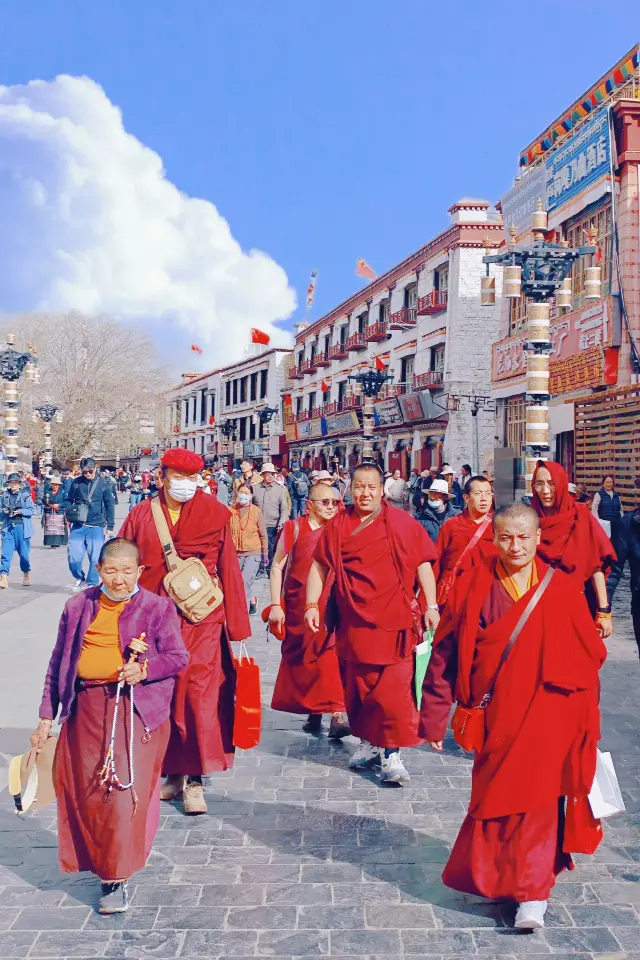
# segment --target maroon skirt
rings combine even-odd
[[[276,679],[271,705],[274,710],[293,713],[302,713],[331,714],[345,711],[344,694],[336,648],[332,647],[322,652],[315,660],[302,662],[292,662],[283,655]]]
[[[385,665],[365,664],[347,661],[340,661],[345,693],[346,710],[352,734],[378,747],[411,747],[425,742],[418,735],[419,717],[414,694],[414,660],[412,656],[396,663]]]
[[[100,774],[109,745],[117,684],[83,687],[77,694],[69,719],[63,723],[55,754],[53,776],[57,800],[59,863],[63,873],[90,871],[104,881],[127,879],[145,866],[159,824],[161,768],[169,736],[169,719],[153,731],[148,742],[144,742],[145,729],[140,718],[135,712],[133,742],[134,782],[138,803],[135,812],[132,791],[114,788],[107,798],[107,787],[100,785]],[[128,757],[130,733],[129,687],[125,689],[119,706],[115,745],[116,772],[123,783],[130,781]]]

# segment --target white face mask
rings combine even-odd
[[[198,488],[198,482],[185,478],[176,479],[172,478],[169,485],[169,495],[175,500],[182,503],[189,501],[193,498]]]
[[[443,501],[439,500],[428,499],[428,505],[433,509],[439,512],[445,509],[445,504]]]
[[[238,502],[241,506],[245,506],[250,504],[252,500],[252,496],[249,494],[238,494]]]

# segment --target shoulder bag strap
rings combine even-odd
[[[179,557],[176,551],[162,507],[160,500],[155,497],[151,499],[151,511],[158,534],[167,566],[170,571],[176,570],[178,566]]]
[[[87,501],[90,506],[92,498],[100,478],[96,477],[93,483],[88,491],[88,496]]]
[[[451,575],[455,575],[460,567],[465,557],[479,541],[483,535],[488,525],[491,521],[490,515],[487,515],[480,524],[478,524],[473,536],[467,544],[455,564],[451,571]]]
[[[299,518],[298,518],[293,521],[293,541],[290,550],[288,551],[284,569],[283,570],[280,599],[283,599],[288,580],[294,551],[299,534]]]
[[[502,654],[497,670],[490,688],[488,692],[483,698],[482,705],[486,706],[491,699],[500,673],[508,658],[513,647],[541,598],[546,590],[554,573],[554,568],[549,567],[545,575],[532,596],[517,623]]]

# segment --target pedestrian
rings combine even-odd
[[[312,486],[318,483],[331,483],[333,480],[333,476],[329,471],[325,470],[318,471],[314,471],[312,475]]]
[[[464,495],[465,508],[463,512],[443,525],[440,531],[436,545],[438,559],[434,569],[438,585],[437,599],[441,608],[446,603],[448,594],[458,576],[495,554],[495,549],[492,522],[493,500],[493,490],[490,483],[482,476],[476,475],[469,478],[465,486]]]
[[[118,497],[117,484],[115,478],[111,473],[110,468],[104,467],[101,472],[104,481],[110,490],[114,501],[115,506],[119,503]]]
[[[622,575],[626,563],[629,562],[631,597],[631,614],[635,638],[640,654],[640,506],[636,506],[633,510],[624,515],[619,536],[619,545],[616,560],[607,579],[608,602],[612,602],[614,594]],[[640,492],[640,476],[636,476],[635,481],[635,488]]]
[[[2,544],[0,564],[0,589],[8,588],[9,575],[14,553],[18,553],[24,586],[30,586],[30,552],[33,529],[32,517],[35,509],[30,486],[24,483],[18,472],[13,472],[8,475],[5,490],[0,499]]]
[[[98,582],[97,562],[105,537],[105,527],[108,537],[113,536],[115,521],[115,506],[110,484],[96,474],[96,462],[92,457],[86,457],[80,463],[81,475],[74,480],[70,487],[65,506],[65,515],[71,526],[68,544],[68,561],[70,571],[75,581],[74,589],[79,590],[87,586],[96,586]],[[86,555],[90,564],[86,576],[83,570],[83,562]]]
[[[603,478],[600,490],[594,494],[593,501],[591,507],[592,513],[598,518],[609,537],[617,554],[620,549],[620,539],[624,512],[621,498],[615,490],[615,480],[611,474],[607,474]]]
[[[607,595],[605,573],[616,559],[616,554],[609,539],[593,514],[584,504],[573,502],[568,490],[568,477],[561,465],[551,461],[540,461],[533,474],[531,505],[540,518],[541,539],[538,554],[547,563],[562,570],[572,576],[581,590],[585,590],[590,607],[602,636],[606,638],[612,633],[611,609]]]
[[[395,469],[385,482],[384,487],[384,495],[386,500],[392,505],[400,509],[404,509],[407,484],[403,478],[399,469]]]
[[[275,550],[276,540],[284,524],[289,518],[289,513],[285,491],[282,487],[275,483],[276,470],[272,463],[264,463],[262,467],[262,482],[254,490],[253,501],[262,511],[266,525],[268,540],[268,560],[267,573],[269,573]]]
[[[286,478],[281,472],[277,472],[275,478],[275,483],[284,489],[286,497],[287,507],[290,517],[292,514],[292,500],[290,492],[286,483]]]
[[[287,484],[291,499],[291,515],[294,519],[304,516],[306,512],[306,505],[309,494],[310,484],[306,474],[301,468],[299,463],[295,462],[287,480]]]
[[[36,480],[35,495],[35,515],[41,516],[43,512],[43,505],[45,492],[49,485],[48,477],[41,477]]]
[[[233,500],[233,481],[223,464],[217,470],[215,479],[217,484],[217,488],[216,495],[219,502],[228,507]]]
[[[232,538],[236,549],[245,589],[245,594],[250,616],[257,613],[257,599],[253,591],[261,561],[266,568],[268,564],[268,540],[264,517],[260,508],[252,503],[253,494],[249,484],[241,484],[236,491],[236,501],[231,508],[231,517],[230,526]]]
[[[480,730],[466,749],[475,749],[470,806],[442,876],[444,884],[465,894],[518,903],[514,927],[526,931],[544,926],[544,916],[557,873],[574,866],[564,843],[565,798],[580,798],[586,804],[595,774],[597,743],[600,735],[598,673],[607,652],[592,620],[579,582],[558,569],[554,571],[535,553],[540,537],[538,515],[521,502],[497,509],[494,524],[497,555],[457,579],[435,637],[432,655],[423,686],[422,736],[440,754],[453,700],[458,700],[459,725],[454,714],[453,728],[472,730],[470,714],[480,718]]]
[[[424,619],[417,608],[416,591],[420,586],[427,600],[426,624],[435,627],[439,619],[432,563],[436,556],[434,545],[420,524],[405,512],[392,509],[384,498],[380,472],[375,465],[364,465],[354,470],[351,487],[353,504],[326,525],[320,537],[307,583],[305,622],[314,633],[320,629],[319,603],[327,577],[333,571],[337,622],[336,635],[350,728],[361,741],[348,765],[353,769],[364,770],[381,763],[381,782],[407,783],[409,777],[398,748],[416,746],[421,741],[418,735],[419,714],[413,692],[415,645],[423,640]]]
[[[68,530],[64,510],[66,499],[60,474],[55,474],[50,478],[49,489],[44,493],[43,512],[43,537],[44,545],[54,549],[68,544]]]
[[[185,814],[207,813],[202,776],[232,767],[234,754],[233,737],[235,677],[230,641],[247,640],[251,632],[242,578],[229,526],[230,512],[215,498],[198,489],[198,476],[204,462],[196,452],[176,447],[165,452],[161,460],[159,497],[144,502],[129,514],[119,534],[137,544],[144,569],[140,578],[141,587],[166,597],[164,582],[168,569],[164,546],[171,542],[180,559],[199,558],[224,597],[198,624],[189,620],[176,600],[184,643],[189,655],[189,664],[177,678],[171,717],[171,732],[162,772],[168,777],[161,790],[162,800],[173,800],[183,796]],[[154,515],[154,504],[159,505],[166,528],[161,534]]]
[[[449,492],[455,506],[461,509],[464,507],[464,499],[462,489],[458,481],[454,479],[454,469],[448,464],[444,464],[440,472],[443,479],[447,481],[449,488]]]
[[[340,495],[345,506],[353,505],[350,492],[351,484],[351,478],[348,469],[345,467],[341,467],[338,472],[339,475],[335,485]]]
[[[271,594],[270,623],[281,630],[284,625],[285,636],[281,649],[282,657],[275,684],[271,705],[274,710],[298,714],[309,714],[302,728],[306,733],[321,733],[323,713],[331,716],[328,737],[339,740],[350,734],[345,708],[344,694],[336,648],[335,632],[325,626],[326,604],[332,588],[333,577],[327,577],[318,603],[320,620],[319,631],[313,632],[305,623],[306,588],[315,550],[325,524],[336,515],[341,495],[329,484],[318,483],[311,489],[306,516],[286,521],[277,547],[271,570]]]
[[[233,482],[233,492],[234,500],[238,489],[241,483],[249,483],[254,491],[262,480],[261,476],[254,468],[254,464],[252,460],[243,460],[240,465],[240,475],[235,478]],[[224,464],[221,468],[224,469]]]
[[[59,866],[63,873],[92,872],[102,883],[99,912],[103,914],[123,913],[128,909],[128,880],[146,864],[158,826],[161,767],[169,735],[169,714],[175,675],[186,666],[188,656],[181,638],[178,618],[171,601],[138,587],[137,582],[142,570],[136,545],[121,539],[112,539],[103,545],[97,566],[101,583],[66,601],[44,684],[38,725],[31,738],[32,746],[41,751],[50,735],[52,723],[60,713],[61,732],[56,746],[53,773],[57,805]],[[122,781],[114,783],[113,772],[107,784],[101,777],[111,738],[115,735],[114,763]],[[132,638],[143,638],[148,647],[136,662],[126,660]],[[126,686],[126,692],[117,689],[121,680]],[[130,789],[121,785],[130,781]]]
[[[448,483],[443,479],[436,479],[431,485],[427,493],[422,495],[421,507],[416,515],[416,519],[427,532],[435,544],[443,525],[448,520],[459,515],[460,511],[450,500]]]
[[[74,479],[69,468],[63,467],[61,471],[61,475],[62,485],[64,491],[65,499],[68,499],[68,494]]]
[[[143,494],[142,479],[141,474],[136,474],[131,483],[129,489],[129,509],[131,510],[141,502]]]
[[[473,472],[470,465],[465,463],[461,466],[460,473],[459,477],[457,478],[460,486],[464,494],[464,491],[466,484],[471,477]]]

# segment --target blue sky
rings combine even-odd
[[[370,0],[367,4],[336,0],[318,2],[237,0],[107,0],[41,0],[36,4],[4,0],[0,12],[3,84],[14,85],[61,74],[87,75],[101,85],[110,101],[121,109],[126,129],[163,158],[169,180],[189,195],[212,200],[244,248],[261,248],[284,268],[302,303],[310,268],[320,270],[313,316],[319,316],[358,288],[353,266],[360,255],[381,273],[447,226],[447,208],[463,194],[496,200],[511,186],[520,150],[640,38],[640,14],[630,4],[623,15],[610,15],[600,1],[539,0],[534,4],[463,1],[440,5],[423,0]]]

